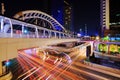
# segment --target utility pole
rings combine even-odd
[[[4,15],[5,11],[4,3],[1,3],[1,14]]]

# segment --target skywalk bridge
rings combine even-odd
[[[3,71],[3,67],[2,62],[6,60],[12,59],[16,57],[17,57],[18,53],[17,51],[21,49],[26,49],[28,48],[39,47],[54,44],[63,42],[76,41],[79,39],[75,39],[73,35],[67,33],[64,27],[53,18],[47,14],[40,11],[28,10],[30,11],[24,11],[20,12],[13,17],[17,19],[15,19],[7,18],[9,17],[0,16],[0,74],[1,76],[4,72]]]

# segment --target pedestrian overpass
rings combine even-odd
[[[3,73],[3,67],[2,63],[3,61],[11,59],[17,57],[18,52],[17,51],[21,49],[24,49],[36,47],[40,47],[48,45],[60,43],[63,42],[76,41],[79,39],[75,39],[73,35],[67,33],[64,27],[53,18],[47,14],[39,11],[28,10],[30,11],[24,11],[19,13],[14,16],[15,19],[7,18],[9,17],[0,16],[0,75],[4,74]]]

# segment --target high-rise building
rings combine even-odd
[[[101,19],[100,22],[101,20],[100,24],[102,32],[101,30],[102,35],[104,35],[104,30],[109,30],[109,20],[110,22],[109,13],[109,0],[101,0],[100,8],[101,6],[100,11],[100,18]]]
[[[119,10],[120,5],[118,4],[120,4],[120,0],[101,0],[101,6],[100,4],[101,9],[100,10],[101,14],[100,12],[101,18],[100,17],[101,21],[100,19],[101,23],[100,22],[102,36],[108,36],[106,35],[111,36],[120,36],[120,30],[119,32],[120,26],[120,8]]]
[[[72,6],[66,1],[64,0],[64,27],[69,31],[73,31],[73,20],[72,17],[73,19],[72,15],[73,11],[72,13],[73,9]]]
[[[72,7],[67,1],[63,0],[51,0],[52,4],[50,5],[52,6],[51,9],[51,14],[57,21],[63,25],[65,29],[69,32],[73,31],[73,25],[72,27],[73,23],[72,24],[73,20],[72,17],[73,19],[72,14]]]
[[[120,31],[120,0],[110,0],[110,30],[115,30],[119,29]]]

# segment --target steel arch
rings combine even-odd
[[[14,15],[14,18],[25,21],[25,20],[33,18],[33,19],[38,18],[39,18],[46,21],[52,25],[53,29],[57,30],[56,27],[57,27],[61,28],[63,32],[66,32],[66,30],[59,22],[49,15],[43,12],[36,10],[25,10],[27,11],[22,11]]]

